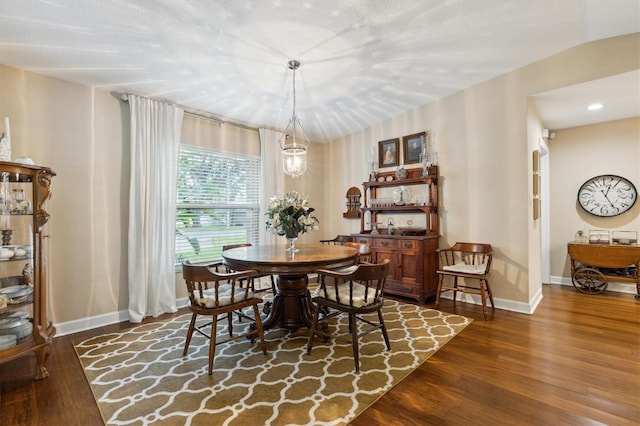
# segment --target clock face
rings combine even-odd
[[[586,181],[580,188],[578,192],[578,202],[585,211],[596,216],[607,217],[617,216],[631,209],[637,200],[637,192],[635,186],[628,180],[622,177],[614,175],[600,175],[592,178]]]

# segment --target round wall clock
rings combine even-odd
[[[601,175],[592,178],[583,183],[578,192],[577,196],[577,200],[580,206],[587,212],[594,215],[602,217],[610,217],[619,215],[631,209],[637,200],[637,191],[635,187],[628,179],[614,175]]]

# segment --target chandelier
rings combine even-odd
[[[283,172],[295,179],[305,173],[307,169],[307,164],[308,138],[296,114],[296,104],[295,71],[300,67],[300,62],[296,60],[290,60],[287,64],[289,69],[293,70],[293,112],[288,124],[280,141],[280,145],[282,153]]]

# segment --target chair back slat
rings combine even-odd
[[[361,263],[345,272],[319,269],[318,273],[320,278],[320,287],[319,291],[322,297],[326,298],[351,307],[359,307],[380,302],[383,298],[384,287],[390,270],[389,260],[385,259],[383,263],[377,264]]]
[[[468,265],[485,265],[485,274],[489,273],[493,255],[493,251],[490,244],[461,242],[457,242],[452,246],[445,249],[437,249],[440,260],[440,267],[456,265],[460,263],[464,263]]]
[[[249,286],[240,287],[238,282],[242,279],[251,279],[257,272],[252,270],[226,273],[218,272],[223,265],[219,262],[207,264],[201,264],[195,265],[187,261],[182,264],[183,277],[187,286],[188,294],[192,306],[220,307],[250,299],[254,296]]]

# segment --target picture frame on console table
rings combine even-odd
[[[397,167],[399,164],[398,158],[399,148],[399,138],[395,138],[378,142],[378,147],[379,161],[378,163],[380,168],[389,167]]]

